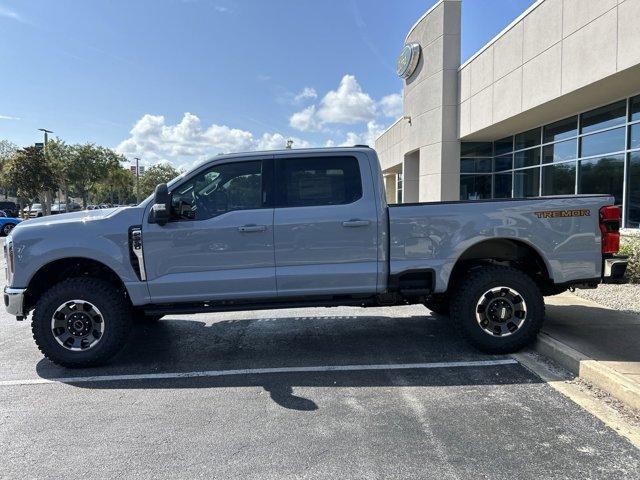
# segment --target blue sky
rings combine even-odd
[[[398,117],[402,84],[394,72],[394,64],[408,29],[436,0],[112,0],[0,0],[0,136],[23,146],[41,140],[37,128],[46,127],[68,142],[94,142],[117,149],[129,157],[137,155],[150,164],[165,159],[183,168],[220,151],[281,147],[290,136],[297,146],[369,142]],[[463,61],[523,12],[534,0],[463,0],[462,57]]]

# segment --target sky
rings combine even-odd
[[[402,114],[402,81],[395,75],[395,63],[408,29],[436,0],[0,0],[0,137],[22,146],[43,140],[38,128],[46,128],[68,143],[92,142],[113,148],[130,159],[138,155],[147,166],[165,160],[184,170],[219,152],[282,148],[290,137],[295,147],[369,144]],[[532,4],[534,0],[462,0],[462,62],[467,59]]]

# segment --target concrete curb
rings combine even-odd
[[[544,333],[539,333],[535,347],[536,351],[556,362],[574,374],[607,392],[632,408],[640,410],[640,386],[628,379],[623,375],[598,361],[591,358]]]

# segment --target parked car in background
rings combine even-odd
[[[43,215],[43,209],[42,204],[38,203],[31,204],[31,208],[28,206],[23,209],[24,216],[28,216],[30,218],[35,218],[42,217]]]
[[[21,219],[12,217],[0,217],[0,236],[7,236],[13,229],[16,225],[22,221]]]
[[[52,205],[51,212],[52,215],[63,213],[79,211],[83,208],[75,202],[70,202],[66,204],[64,203],[56,203]]]
[[[17,217],[18,215],[19,209],[18,205],[14,202],[10,201],[0,201],[0,210],[1,210],[6,213],[7,217]]]

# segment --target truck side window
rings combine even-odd
[[[360,171],[357,158],[351,157],[310,157],[308,158],[282,158],[277,161],[277,204],[281,207],[292,207],[348,204],[354,202],[362,197],[362,185]]]
[[[173,221],[188,220],[205,220],[233,210],[240,210],[262,208],[263,204],[262,171],[262,161],[230,163],[214,166],[179,186],[173,190],[171,200],[171,215]]]

